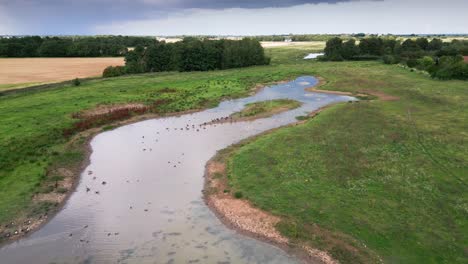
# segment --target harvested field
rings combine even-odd
[[[0,59],[0,84],[40,83],[45,83],[69,80],[76,78],[80,78],[100,76],[105,68],[111,65],[115,66],[120,65],[124,65],[124,59],[121,57],[114,57],[112,58],[4,58]]]
[[[275,42],[266,41],[261,42],[261,43],[264,48],[286,47],[305,48],[309,48],[324,49],[325,47],[325,41],[314,41],[294,42],[279,42],[273,41]]]

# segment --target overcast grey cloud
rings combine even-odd
[[[306,4],[317,3],[333,3],[351,1],[353,0],[266,0],[262,1],[242,0],[218,0],[220,1],[212,0],[176,0],[172,1],[156,0],[141,0],[146,3],[155,5],[164,8],[182,8],[186,9],[189,8],[212,9],[242,8],[253,9],[261,8],[280,7],[287,7]]]
[[[282,34],[289,33],[351,33],[355,32],[378,33],[467,33],[468,25],[468,17],[465,13],[468,8],[468,1],[464,0],[360,0],[349,1],[329,0],[268,0],[264,1],[242,0],[171,0],[13,0],[0,0],[0,34],[40,34],[44,35],[61,34],[108,34],[153,35],[207,34],[226,35]]]

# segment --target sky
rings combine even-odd
[[[106,0],[0,0],[0,35],[103,35],[107,34],[122,35],[239,35],[302,34],[376,33],[383,34],[431,34],[468,33],[468,0],[260,0]]]

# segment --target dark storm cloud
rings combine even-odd
[[[241,0],[178,0],[172,1],[150,0],[144,0],[144,2],[153,4],[157,5],[161,7],[176,8],[191,8],[214,9],[239,8],[258,8],[281,7],[288,7],[298,5],[307,4],[328,3],[332,4],[334,3],[352,1],[350,0],[265,0],[261,1]]]
[[[331,3],[344,2],[348,0],[270,0],[260,1],[238,0],[0,0],[0,22],[4,23],[0,27],[0,35],[15,32],[27,34],[87,34],[89,29],[98,24],[103,24],[116,21],[125,21],[150,18],[154,19],[170,17],[173,12],[179,12],[192,9],[219,10],[234,8],[249,9],[275,7],[287,7],[309,3]]]
[[[220,35],[306,33],[347,33],[359,32],[382,33],[464,33],[468,27],[468,20],[465,13],[468,8],[468,0],[449,0],[445,1],[435,0],[268,0],[260,1],[238,0],[0,0],[0,34],[32,34],[51,35],[94,34],[165,35],[198,34]]]

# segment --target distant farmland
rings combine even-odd
[[[124,59],[121,57],[114,57],[110,58],[0,58],[0,85],[30,83],[47,83],[59,81],[63,81],[78,78],[100,76],[103,70],[108,66],[124,65]]]

